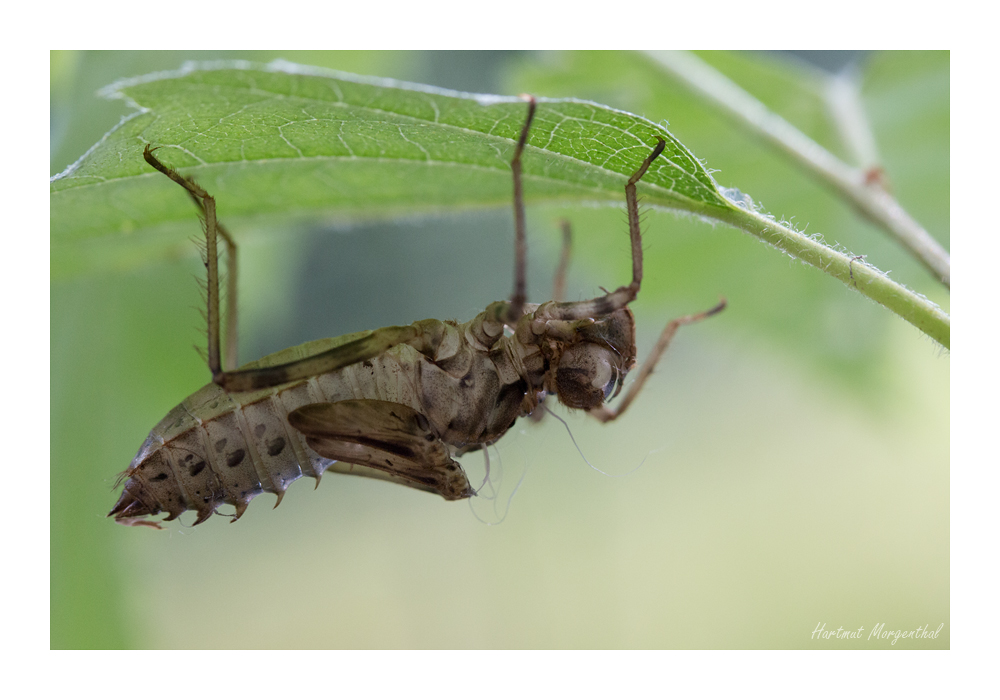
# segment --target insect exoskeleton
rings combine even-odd
[[[196,510],[198,525],[224,504],[233,505],[238,520],[254,497],[264,492],[277,493],[279,503],[288,486],[303,475],[319,479],[327,470],[381,479],[460,500],[476,495],[455,456],[496,443],[521,416],[529,415],[548,394],[604,422],[618,418],[633,400],[679,326],[704,319],[725,307],[724,301],[708,311],[669,321],[652,353],[615,409],[604,404],[622,390],[623,380],[636,363],[635,322],[628,305],[638,294],[643,274],[636,185],[665,146],[659,137],[625,187],[633,262],[632,283],[588,301],[527,304],[525,297],[525,237],[520,162],[537,105],[532,98],[511,163],[514,182],[516,252],[514,292],[510,301],[495,302],[467,323],[428,320],[312,342],[290,348],[232,370],[223,370],[220,346],[217,235],[227,244],[229,271],[227,366],[235,367],[235,243],[215,217],[215,199],[191,180],[162,164],[147,145],[145,161],[186,189],[204,215],[207,246],[208,292],[208,359],[213,381],[177,405],[151,432],[123,477],[124,489],[110,515],[122,524],[161,527],[145,517],[165,512],[169,521],[187,510]],[[564,260],[568,259],[569,225],[564,226]],[[557,274],[556,290],[562,287],[563,268]]]

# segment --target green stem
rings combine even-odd
[[[886,275],[857,257],[846,255],[756,212],[734,207],[726,210],[715,210],[707,215],[741,229],[838,279],[847,285],[893,312],[935,340],[950,350],[950,317],[933,302],[893,281]]]
[[[647,53],[653,61],[698,94],[752,132],[765,140],[854,205],[864,216],[881,227],[904,246],[950,290],[950,256],[938,242],[900,206],[892,196],[878,185],[869,183],[864,172],[845,163],[769,109],[762,103],[714,68],[692,54],[673,51],[652,51]]]

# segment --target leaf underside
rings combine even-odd
[[[180,71],[122,82],[106,89],[107,96],[127,99],[138,108],[75,164],[51,181],[52,274],[79,270],[114,249],[120,257],[142,259],[190,235],[191,206],[182,191],[146,165],[141,154],[146,143],[159,147],[158,158],[192,177],[217,197],[220,215],[227,222],[258,216],[377,218],[454,208],[510,206],[512,188],[509,161],[527,111],[522,99],[468,94],[280,64],[266,66],[190,67]],[[540,99],[523,162],[527,202],[591,202],[622,205],[624,184],[661,137],[668,144],[642,180],[643,203],[700,213],[730,206],[700,162],[663,127],[641,117],[590,102]]]

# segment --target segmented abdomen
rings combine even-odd
[[[289,425],[286,415],[300,406],[313,403],[365,398],[402,402],[417,409],[416,394],[411,381],[415,350],[401,345],[372,360],[308,380],[254,392],[229,394],[214,384],[207,385],[176,407],[153,429],[122,478],[126,479],[123,493],[109,515],[126,524],[154,524],[141,518],[166,511],[170,521],[188,509],[197,511],[196,525],[206,519],[223,503],[233,505],[239,518],[252,498],[264,492],[277,493],[279,503],[288,486],[303,475],[318,479],[334,462],[315,453],[296,430]],[[250,368],[280,364],[347,342],[364,334],[354,334],[291,348],[246,366]]]

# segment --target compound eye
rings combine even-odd
[[[603,346],[591,343],[583,343],[566,349],[561,357],[556,373],[557,394],[562,403],[571,408],[589,409],[600,405],[615,391],[620,373],[614,363],[615,358],[612,352]]]
[[[620,389],[620,374],[616,370],[614,374],[604,386],[604,400],[606,401],[616,395]]]

